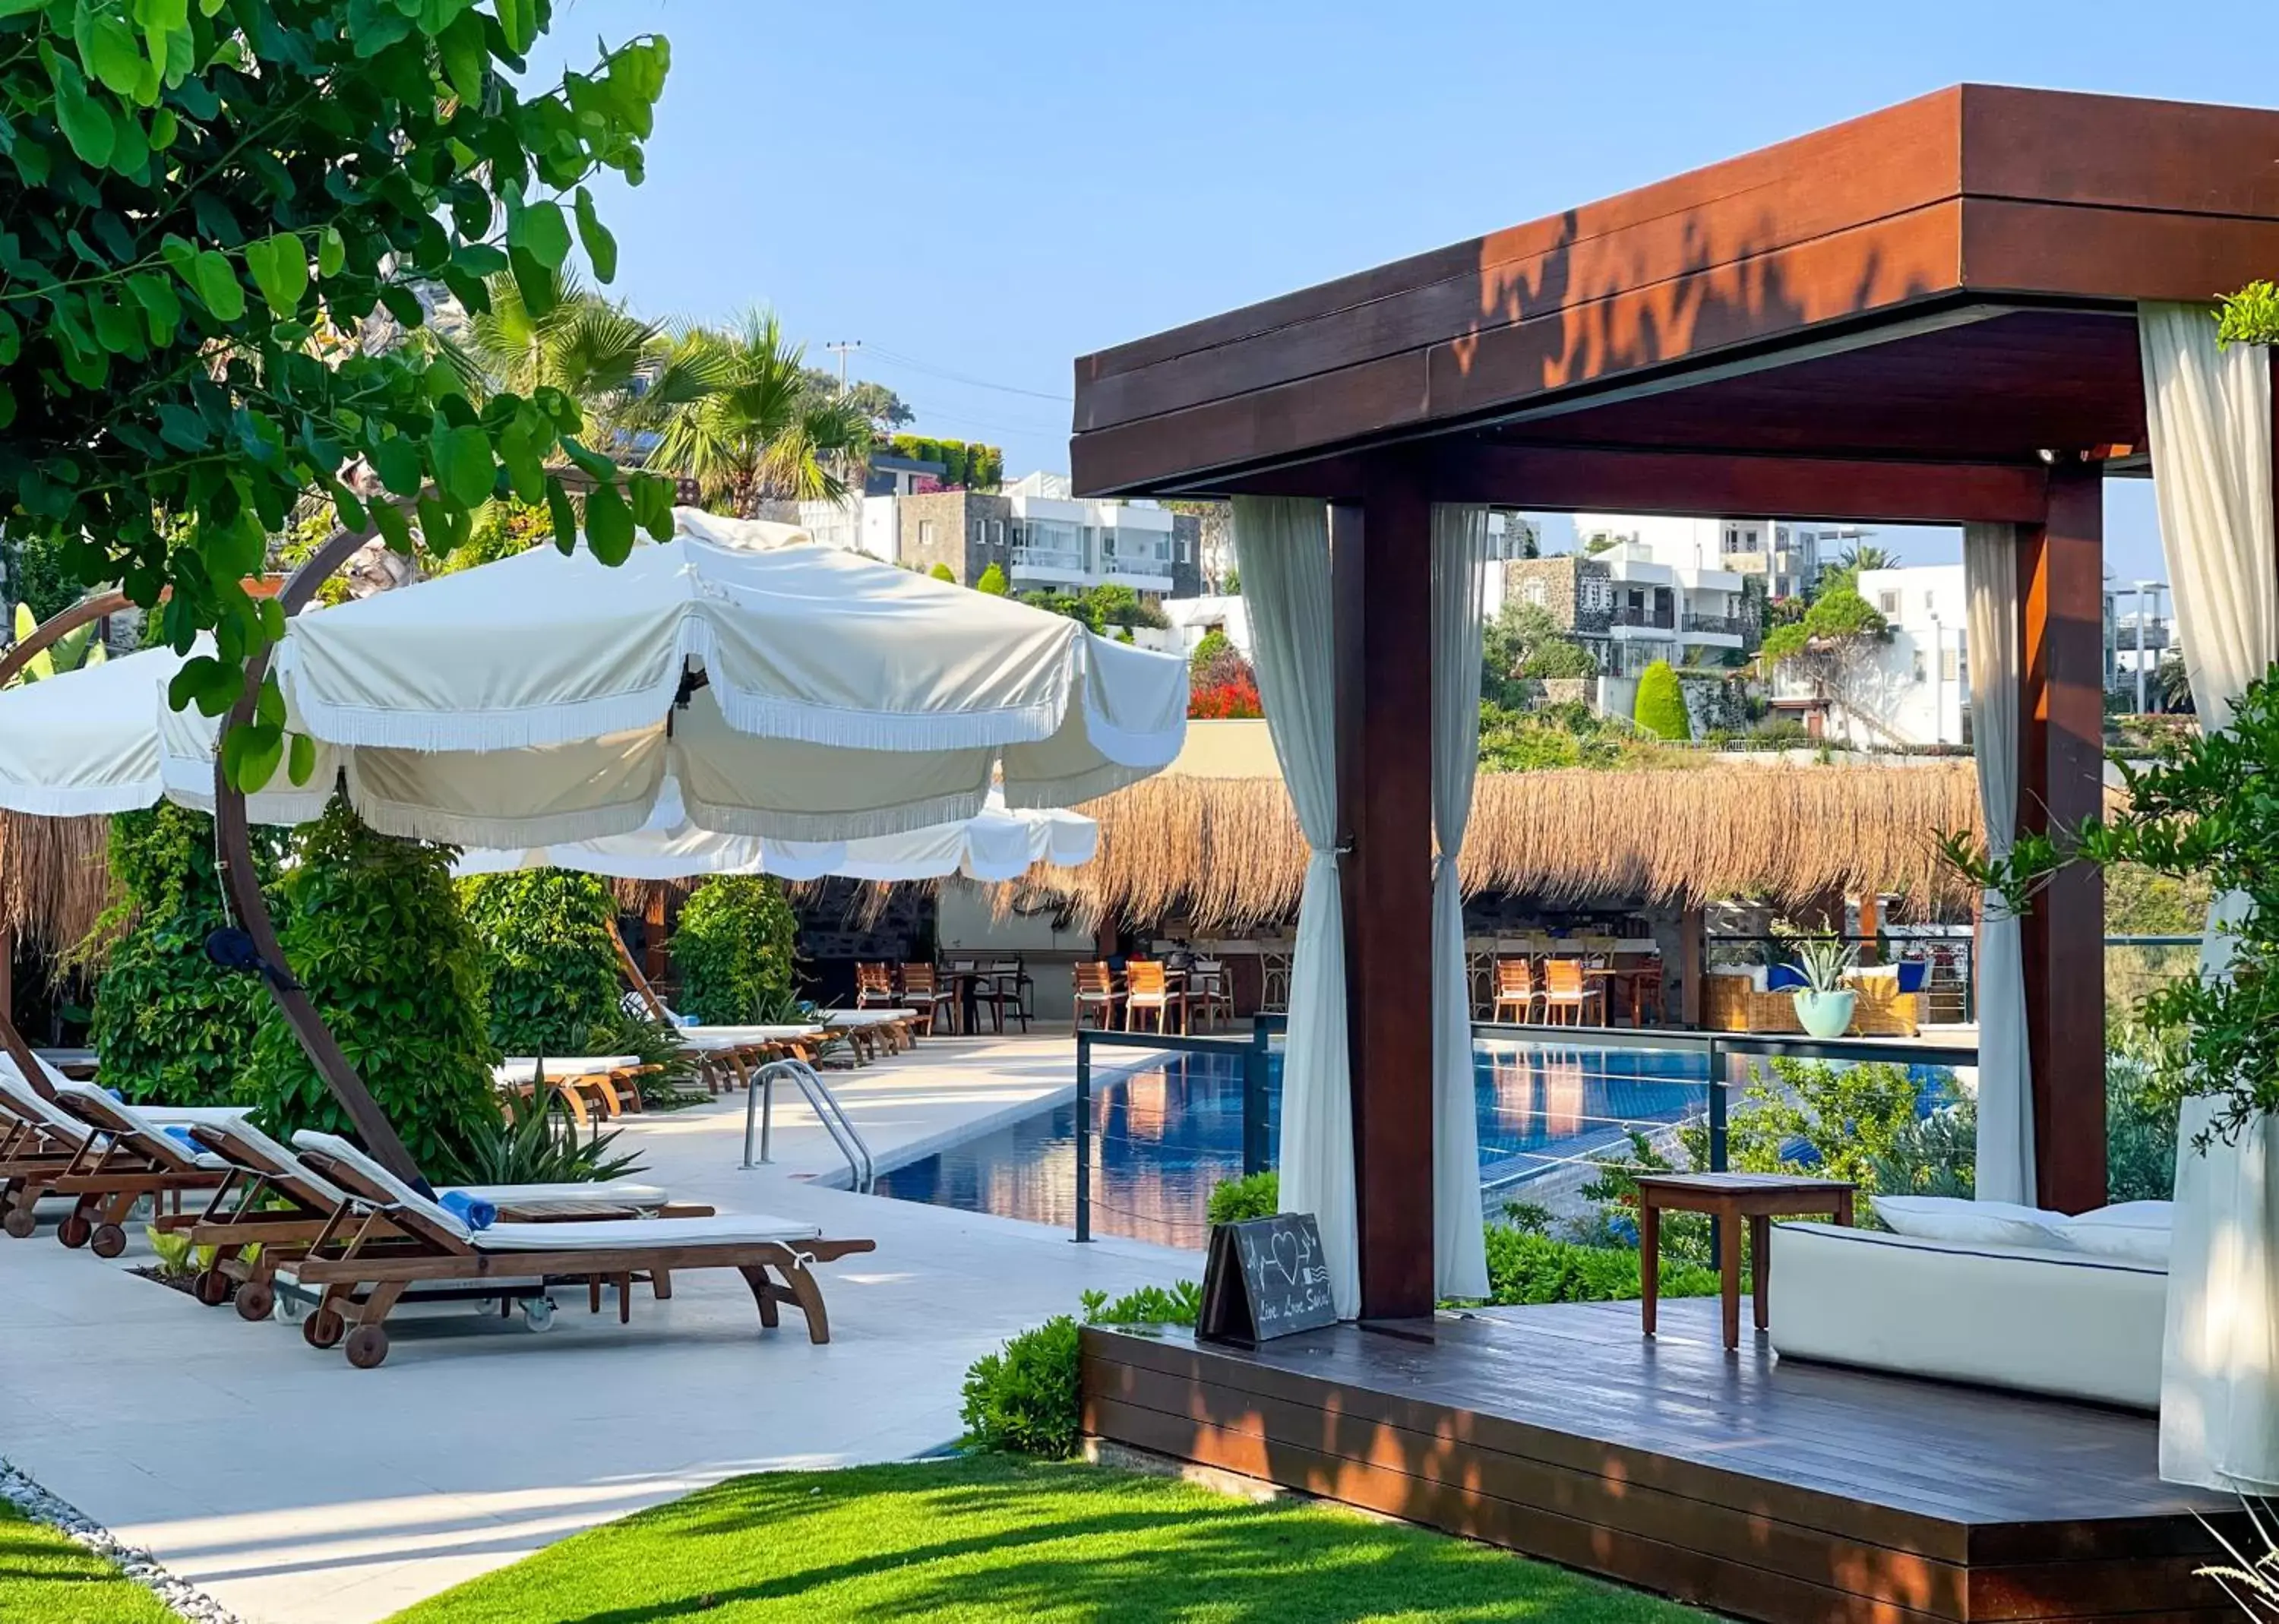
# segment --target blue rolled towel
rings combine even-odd
[[[189,1154],[196,1156],[204,1153],[204,1146],[199,1144],[187,1127],[175,1125],[166,1125],[163,1130],[165,1135],[178,1141]]]
[[[448,1191],[439,1198],[440,1204],[457,1217],[471,1232],[489,1229],[498,1219],[497,1207],[491,1201],[457,1191]]]

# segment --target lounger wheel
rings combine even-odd
[[[339,1344],[346,1332],[346,1322],[341,1314],[334,1309],[319,1307],[302,1322],[302,1333],[306,1343],[313,1348],[328,1349]]]
[[[89,1248],[96,1257],[107,1260],[118,1258],[126,1250],[127,1239],[124,1229],[119,1225],[106,1222],[94,1227],[89,1236]]]
[[[229,1298],[231,1283],[227,1276],[216,1268],[209,1268],[199,1272],[193,1282],[191,1292],[199,1303],[209,1307],[218,1306]]]
[[[533,1332],[542,1332],[549,1329],[555,1321],[556,1306],[549,1297],[534,1297],[521,1299],[520,1307],[526,1327]]]
[[[29,1237],[35,1231],[36,1225],[35,1215],[28,1205],[11,1207],[0,1222],[0,1229],[12,1238],[21,1239]]]
[[[79,1249],[87,1245],[93,1233],[94,1224],[82,1212],[74,1210],[62,1220],[58,1229],[58,1238],[65,1248]]]
[[[271,1311],[272,1317],[282,1322],[291,1324],[304,1324],[311,1313],[312,1305],[307,1295],[296,1291],[272,1291],[273,1301]]]
[[[275,1294],[272,1288],[265,1281],[250,1281],[239,1287],[234,1306],[239,1316],[249,1322],[260,1321],[270,1316],[273,1309]]]
[[[375,1368],[385,1360],[388,1349],[388,1338],[383,1328],[378,1325],[359,1325],[346,1335],[345,1353],[351,1367],[362,1369]]]

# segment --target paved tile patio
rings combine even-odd
[[[363,1624],[576,1530],[744,1470],[900,1459],[949,1441],[964,1367],[1013,1331],[1074,1306],[1080,1292],[1197,1275],[1201,1256],[1120,1240],[1076,1247],[1063,1230],[849,1193],[815,1180],[845,1169],[805,1108],[779,1099],[775,1166],[740,1171],[743,1096],[632,1122],[624,1143],[641,1150],[648,1179],[721,1207],[811,1219],[831,1233],[873,1236],[879,1249],[826,1270],[834,1342],[812,1347],[793,1317],[763,1340],[747,1290],[733,1274],[682,1275],[666,1305],[638,1293],[630,1328],[564,1293],[556,1328],[542,1335],[470,1312],[401,1325],[385,1367],[359,1373],[280,1324],[249,1325],[125,1272],[149,1257],[139,1237],[115,1266],[58,1247],[50,1230],[0,1246],[0,1286],[8,1300],[7,1377],[0,1390],[0,1454],[256,1624]],[[1069,1039],[943,1040],[833,1082],[881,1160],[890,1161],[1065,1090],[1074,1075]]]

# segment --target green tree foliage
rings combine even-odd
[[[0,570],[5,570],[5,597],[19,606],[29,608],[36,625],[82,599],[86,589],[65,566],[63,543],[53,536],[39,535],[20,538],[0,534]]]
[[[804,379],[807,389],[819,395],[840,395],[871,422],[876,437],[905,426],[915,419],[915,413],[892,388],[874,381],[851,379],[842,391],[837,372],[826,369],[810,366],[805,370]]]
[[[1077,620],[1093,632],[1104,633],[1119,627],[1128,632],[1133,627],[1168,629],[1170,619],[1158,602],[1122,584],[1104,584],[1079,594],[1056,591],[1022,594],[1021,601]],[[1132,641],[1128,635],[1120,640]]]
[[[2230,961],[2224,975],[2181,977],[2146,993],[2135,1013],[2155,1069],[2148,1099],[2164,1110],[2193,1097],[2212,1101],[2210,1133],[2229,1142],[2279,1106],[2279,796],[2273,792],[2279,755],[2279,664],[2248,686],[2222,731],[2178,739],[2148,765],[2119,761],[2128,802],[2110,821],[2091,817],[2075,829],[2021,838],[2008,859],[1991,863],[1968,835],[1948,834],[1940,842],[1945,859],[1976,885],[1999,892],[2012,910],[2023,913],[2056,873],[2076,862],[2107,869],[2127,862],[2175,881],[2205,884],[2230,905],[2222,930]]]
[[[321,820],[303,830],[295,862],[283,870],[275,887],[280,938],[287,959],[378,1104],[423,1170],[442,1177],[457,1168],[466,1147],[492,1132],[500,1115],[489,1069],[496,1056],[485,1029],[480,944],[466,923],[449,872],[452,848],[376,834],[337,796]],[[272,1126],[288,1132],[308,1128],[349,1132],[347,1118],[265,992],[263,1017],[253,1045],[248,1095]]]
[[[589,1053],[596,1034],[615,1025],[618,1011],[618,966],[610,931],[615,907],[606,881],[593,876],[555,869],[475,877],[461,883],[461,900],[468,925],[486,954],[488,1027],[491,1044],[506,1054],[545,1056]]]
[[[705,1024],[742,1024],[762,1020],[764,1009],[787,997],[792,988],[797,921],[778,883],[764,876],[722,876],[703,881],[683,906],[670,950],[682,983],[681,1012]]]
[[[1280,1211],[1278,1172],[1269,1170],[1238,1179],[1223,1180],[1213,1188],[1208,1202],[1208,1219],[1211,1224],[1241,1222],[1274,1215]]]
[[[1826,1176],[1851,1181],[1869,1192],[1884,1188],[1878,1171],[1915,1165],[1908,1154],[1919,1118],[1919,1087],[1905,1066],[1879,1062],[1849,1064],[1773,1060],[1770,1077],[1759,1071],[1729,1119],[1729,1165],[1740,1171],[1784,1171],[1784,1158],[1795,1144],[1808,1147],[1817,1169]],[[1951,1107],[1957,1099],[1949,1084],[1940,1103]]]
[[[1201,681],[1216,672],[1228,658],[1239,659],[1239,655],[1232,640],[1222,629],[1212,627],[1200,639],[1190,655],[1191,676]]]
[[[871,446],[873,432],[870,418],[846,396],[812,387],[802,348],[789,341],[774,313],[754,309],[730,329],[689,327],[656,357],[654,364],[685,385],[645,394],[628,406],[624,420],[629,428],[655,430],[658,437],[647,465],[695,479],[708,502],[734,516],[752,517],[762,500],[840,500]]]
[[[1691,737],[1691,727],[1679,680],[1674,669],[1665,661],[1657,661],[1649,665],[1638,678],[1632,717],[1642,730],[1662,739],[1684,740]]]
[[[88,1041],[100,1056],[99,1081],[132,1099],[185,1107],[237,1103],[250,1058],[252,1035],[269,1000],[257,980],[217,969],[203,953],[206,936],[226,923],[216,871],[211,819],[163,801],[152,808],[116,815],[109,825],[109,865],[122,900],[104,918],[88,946],[103,953]],[[262,856],[272,855],[275,840],[264,837]]]
[[[986,594],[1001,597],[1009,595],[1009,585],[1006,573],[1000,564],[993,561],[985,569],[976,584],[976,590]]]
[[[470,402],[454,371],[413,346],[386,347],[366,320],[383,308],[392,327],[419,328],[426,316],[416,287],[441,282],[474,311],[486,303],[485,276],[510,271],[529,293],[580,242],[598,277],[613,275],[616,249],[586,184],[604,171],[637,181],[669,56],[662,38],[638,38],[541,91],[516,81],[552,14],[549,0],[83,0],[0,4],[0,149],[13,170],[0,263],[0,521],[17,540],[57,543],[75,584],[117,578],[137,605],[162,609],[165,640],[186,652],[198,629],[215,629],[219,652],[189,662],[173,692],[218,715],[238,693],[242,657],[283,630],[280,613],[242,587],[303,495],[321,491],[346,526],[376,523],[399,548],[411,546],[410,523],[392,506],[368,506],[342,479],[352,459],[365,458],[390,493],[412,497],[430,548],[445,552],[497,489],[553,503],[563,542],[572,532],[569,505],[547,459],[564,454],[602,480],[585,524],[597,554],[622,555],[638,523],[669,529],[670,485],[646,477],[625,481],[577,440],[583,420],[567,398],[545,391]],[[264,778],[283,752],[280,706],[230,753],[242,781]]]
[[[1758,655],[1765,670],[1790,661],[1809,660],[1825,674],[1832,674],[1855,655],[1863,644],[1888,633],[1888,622],[1849,584],[1830,587],[1823,584],[1823,588],[1800,618],[1777,625],[1766,632]]]

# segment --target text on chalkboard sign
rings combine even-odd
[[[1253,1346],[1273,1338],[1338,1322],[1316,1219],[1310,1214],[1284,1214],[1266,1218],[1215,1226],[1211,1237],[1197,1331],[1198,1339]]]

